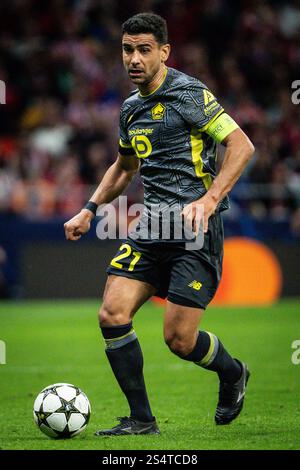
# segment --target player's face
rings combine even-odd
[[[169,45],[160,45],[152,34],[144,34],[130,35],[125,33],[122,40],[123,58],[123,62],[126,70],[132,82],[137,85],[144,86],[152,81],[163,66],[169,55]]]

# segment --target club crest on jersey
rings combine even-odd
[[[151,113],[152,115],[152,119],[157,120],[162,120],[164,116],[166,108],[162,103],[158,103],[152,108]]]

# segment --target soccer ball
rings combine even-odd
[[[44,388],[38,395],[34,403],[33,413],[35,422],[41,431],[51,438],[71,438],[81,433],[87,426],[90,416],[91,409],[89,401],[86,395],[77,387],[71,384],[63,383],[56,383]]]

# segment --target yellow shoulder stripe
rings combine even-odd
[[[203,148],[204,144],[202,137],[202,132],[196,128],[192,128],[190,136],[191,141],[191,145],[192,161],[195,168],[195,172],[196,176],[202,180],[204,185],[207,191],[209,189],[212,183],[212,176],[208,173],[204,171],[204,163],[202,157]]]

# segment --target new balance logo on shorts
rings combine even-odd
[[[202,286],[202,283],[198,281],[195,280],[193,281],[189,284],[187,285],[190,287],[196,290],[200,290]]]

